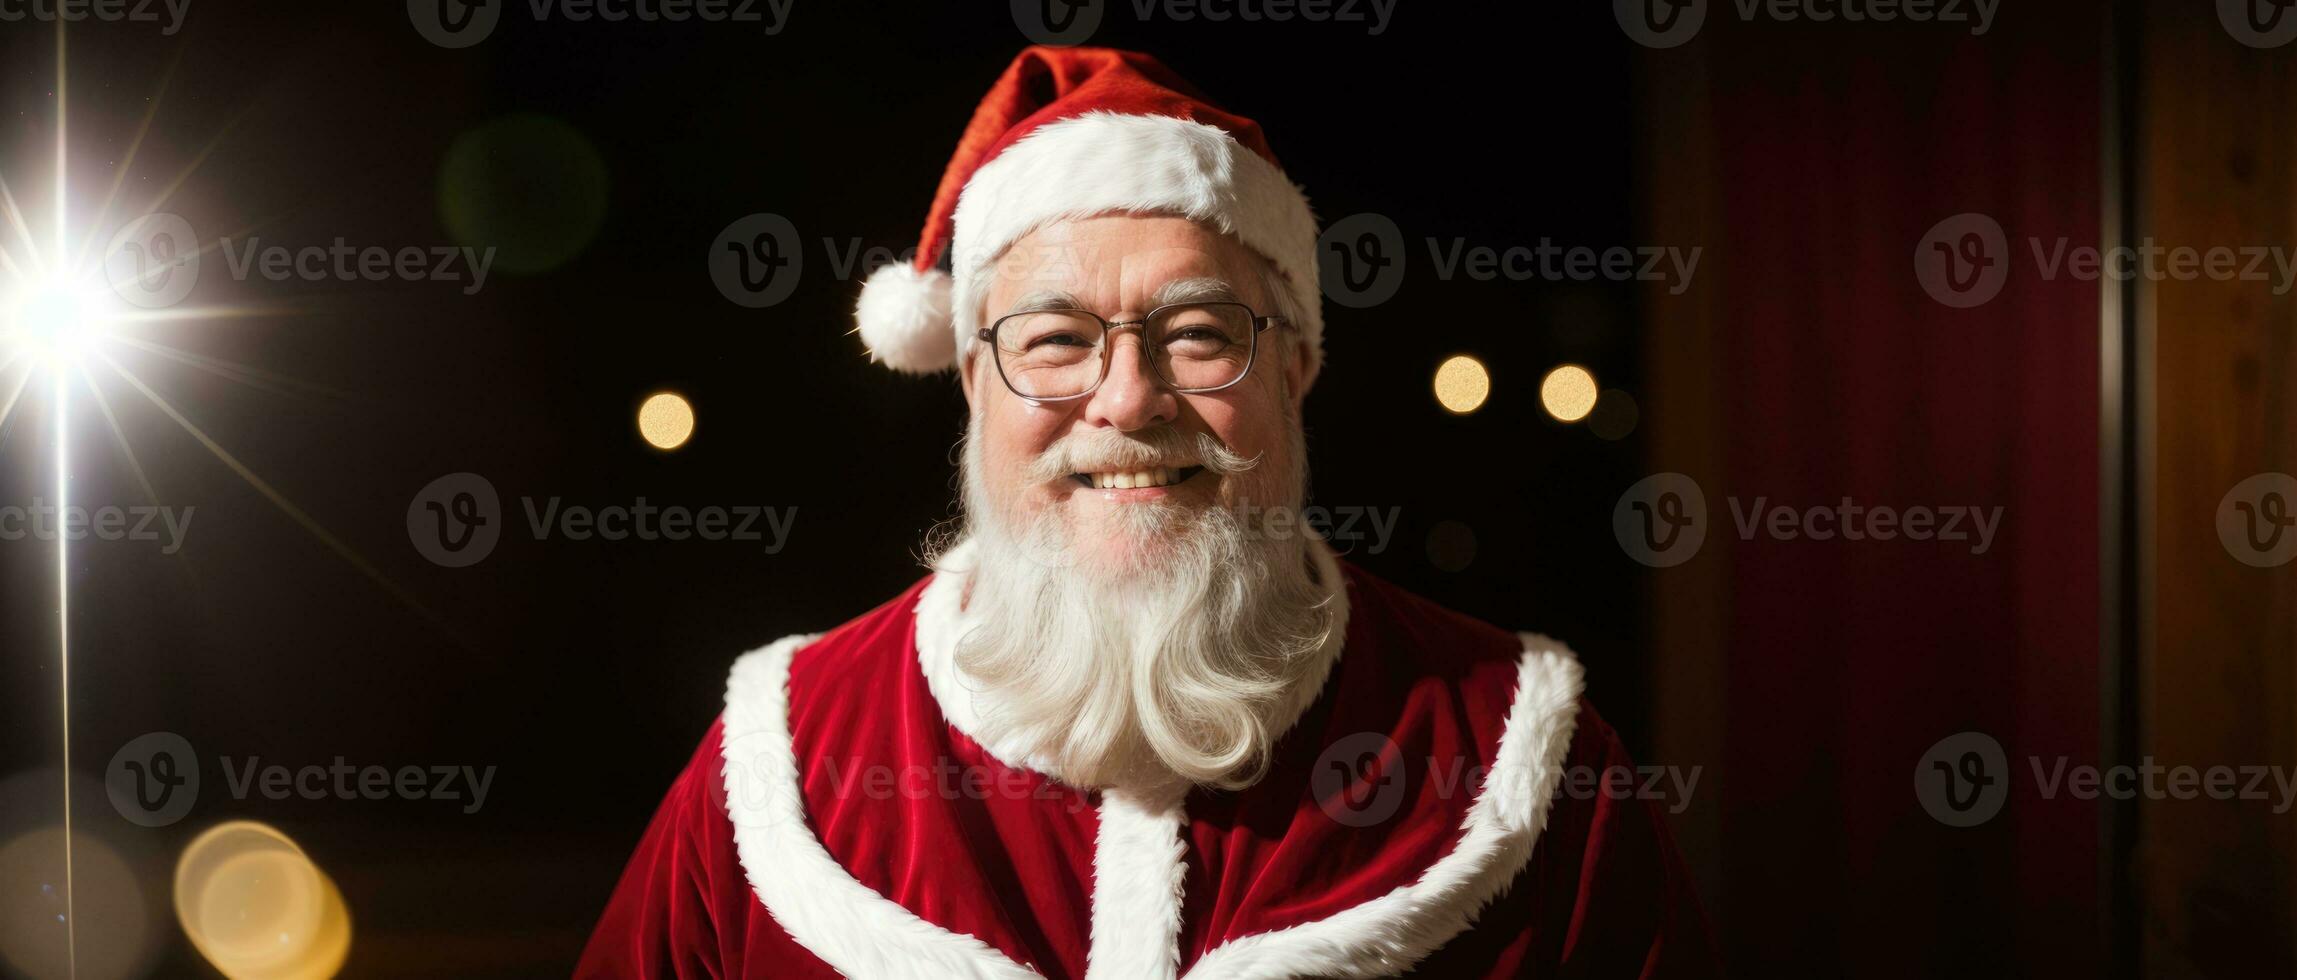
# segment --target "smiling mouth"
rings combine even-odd
[[[1069,475],[1071,479],[1088,488],[1095,489],[1140,489],[1172,486],[1184,482],[1203,470],[1202,465],[1176,468],[1150,468],[1141,470],[1076,473]]]

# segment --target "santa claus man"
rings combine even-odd
[[[971,412],[962,455],[962,523],[927,544],[932,574],[883,606],[824,633],[783,638],[734,663],[722,713],[650,825],[587,948],[579,974],[615,977],[1172,977],[1670,975],[1707,973],[1713,963],[1703,917],[1652,801],[1621,791],[1622,745],[1582,698],[1580,665],[1555,640],[1498,629],[1431,604],[1342,562],[1295,520],[1309,477],[1300,413],[1323,358],[1314,218],[1251,120],[1217,109],[1153,58],[1117,50],[1035,48],[1021,54],[982,102],[943,178],[914,263],[880,270],[866,283],[856,313],[872,357],[902,371],[956,371]]]

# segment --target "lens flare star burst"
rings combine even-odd
[[[44,400],[51,428],[54,506],[60,516],[74,501],[72,411],[82,400],[100,415],[145,501],[157,507],[159,497],[129,442],[102,382],[115,379],[184,431],[242,481],[363,575],[466,650],[473,644],[234,455],[128,365],[137,357],[156,358],[275,394],[346,396],[337,390],[171,345],[164,341],[170,322],[292,315],[307,312],[288,306],[198,306],[187,303],[200,257],[218,246],[198,244],[189,224],[166,208],[221,139],[208,142],[149,202],[116,225],[108,225],[168,87],[164,74],[125,153],[113,165],[109,190],[91,213],[72,194],[65,24],[56,23],[52,200],[45,215],[27,215],[9,179],[18,162],[0,146],[0,445],[22,404]],[[70,536],[60,526],[54,535],[56,654],[63,771],[67,779],[63,805],[64,929],[70,974],[78,976],[72,858],[71,747]]]

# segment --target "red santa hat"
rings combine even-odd
[[[1163,64],[1145,54],[1101,48],[1037,46],[1023,50],[987,93],[966,129],[934,197],[913,262],[889,264],[868,277],[856,308],[857,328],[873,360],[905,372],[928,373],[956,366],[970,350],[982,316],[979,273],[1016,241],[1054,221],[1111,213],[1169,214],[1187,217],[1236,238],[1272,263],[1296,310],[1310,382],[1321,365],[1321,328],[1315,222],[1304,194],[1284,176],[1255,121],[1218,109]],[[944,254],[950,259],[950,272],[938,269]]]

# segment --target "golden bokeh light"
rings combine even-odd
[[[1586,368],[1573,364],[1565,364],[1552,369],[1541,382],[1540,393],[1542,405],[1551,416],[1563,422],[1576,422],[1584,418],[1594,409],[1598,396],[1598,386],[1594,377]]]
[[[66,906],[64,830],[59,826],[44,826],[0,844],[0,898],[0,976],[76,977],[80,980],[124,980],[149,976],[160,943],[135,869],[126,856],[83,828],[73,832],[71,904]],[[0,786],[0,799],[10,790],[24,789],[23,781],[11,780],[14,785]],[[67,931],[67,914],[77,931]]]
[[[270,826],[252,821],[231,821],[208,830],[186,847],[177,865],[174,892],[178,920],[197,951],[227,977],[296,980],[336,976],[347,956],[351,931],[349,914],[335,885],[288,837]]]
[[[1457,355],[1446,360],[1438,368],[1434,376],[1433,389],[1438,402],[1448,411],[1462,415],[1474,412],[1484,404],[1490,394],[1491,384],[1487,369],[1478,359],[1467,355]]]
[[[648,397],[640,406],[637,417],[637,425],[641,435],[650,445],[663,450],[677,449],[689,440],[695,427],[695,418],[691,404],[682,396],[669,392],[661,392]]]

